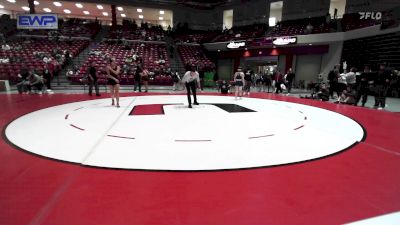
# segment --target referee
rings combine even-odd
[[[182,83],[184,83],[186,87],[187,93],[188,103],[188,107],[191,108],[192,108],[190,92],[192,91],[194,99],[194,105],[199,105],[198,101],[197,103],[196,90],[196,81],[197,83],[197,87],[200,87],[200,82],[199,73],[196,71],[195,66],[191,66],[189,71],[186,72],[182,79]]]

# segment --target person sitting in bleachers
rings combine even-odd
[[[11,49],[10,45],[9,45],[5,43],[5,44],[2,45],[2,50],[5,51],[10,51]]]
[[[10,60],[9,58],[0,58],[0,64],[7,64],[11,61]]]

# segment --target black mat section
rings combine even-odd
[[[231,113],[249,112],[257,112],[255,111],[242,106],[235,104],[216,104],[214,103],[210,105],[213,105],[220,108],[225,111]]]

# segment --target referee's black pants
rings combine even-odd
[[[185,83],[187,92],[187,95],[189,107],[191,107],[191,98],[190,93],[191,95],[190,91],[192,91],[194,99],[194,104],[199,104],[197,103],[196,90],[196,82],[192,81],[193,82],[187,82]]]

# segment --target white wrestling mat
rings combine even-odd
[[[314,107],[293,103],[253,98],[245,98],[235,101],[233,97],[217,96],[197,96],[200,104],[191,109],[187,108],[187,99],[185,95],[170,95],[168,96],[146,96],[121,98],[121,108],[111,107],[111,99],[104,99],[71,103],[39,110],[20,117],[9,124],[5,131],[8,140],[21,149],[46,157],[91,166],[126,169],[169,170],[187,171],[236,169],[271,166],[300,162],[319,158],[339,152],[348,148],[362,140],[364,136],[363,128],[355,121],[338,113]]]

